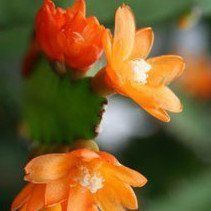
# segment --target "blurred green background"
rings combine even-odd
[[[184,112],[177,115],[172,115],[172,121],[169,125],[161,123],[148,115],[137,106],[129,100],[122,97],[115,96],[109,99],[108,107],[101,126],[103,133],[97,138],[102,148],[115,154],[124,164],[140,171],[148,178],[149,182],[145,187],[137,191],[140,202],[140,209],[147,211],[211,211],[211,97],[205,100],[194,97],[180,87],[180,84],[176,84],[174,90],[182,99],[184,106]],[[42,2],[41,0],[0,0],[0,171],[0,210],[7,211],[13,198],[23,185],[23,168],[29,157],[29,147],[26,140],[20,137],[18,130],[21,117],[20,111],[22,100],[22,91],[23,79],[20,73],[22,59],[30,40],[33,28],[34,17]],[[207,55],[211,52],[211,0],[127,0],[123,1],[117,0],[87,0],[87,13],[96,15],[102,23],[111,28],[113,27],[115,9],[124,2],[130,5],[135,13],[138,26],[152,26],[155,32],[155,42],[152,55],[157,55],[171,53],[177,53],[186,56],[190,53],[196,56]],[[182,30],[177,23],[183,17],[189,17],[186,28]],[[68,0],[57,0],[56,3],[61,6],[71,5],[72,1]]]

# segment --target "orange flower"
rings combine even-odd
[[[135,23],[133,15],[129,7],[124,5],[116,11],[114,38],[107,29],[104,33],[103,40],[104,48],[108,65],[98,73],[93,80],[93,88],[100,94],[108,94],[108,91],[116,92],[131,98],[148,112],[159,119],[168,122],[170,119],[165,110],[173,112],[179,112],[182,110],[182,106],[179,100],[171,90],[166,86],[183,72],[184,67],[184,63],[181,57],[173,55],[162,56],[148,59],[146,59],[151,49],[154,36],[151,28],[145,28],[135,31]]]
[[[187,59],[187,68],[186,72],[181,79],[181,84],[185,90],[193,95],[193,96],[198,97],[202,99],[210,99],[211,97],[211,64],[209,59],[203,56],[199,57],[194,57]]]
[[[50,0],[45,0],[44,4],[38,13],[36,19],[36,37],[40,47],[49,58],[49,59],[61,62],[66,64],[70,67],[77,70],[86,71],[90,65],[94,63],[98,60],[102,53],[102,48],[101,37],[104,27],[99,24],[98,20],[94,17],[90,17],[86,18],[85,15],[86,6],[84,0],[77,0],[72,7],[65,10],[61,8],[55,8],[54,3]]]
[[[99,207],[103,211],[116,210],[114,211],[129,209],[137,209],[137,199],[131,187],[142,187],[147,182],[146,178],[139,173],[135,171],[123,166],[117,161],[115,157],[105,152],[96,152],[86,149],[79,149],[66,154],[51,154],[40,156],[29,162],[25,168],[26,173],[25,180],[30,182],[19,194],[14,201],[12,205],[12,210],[16,210],[20,209],[30,211],[38,210],[46,208],[58,210],[85,211],[97,211]]]

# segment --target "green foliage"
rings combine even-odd
[[[20,143],[21,141],[15,133],[16,131],[9,129],[9,131],[5,131],[10,127],[6,127],[8,128],[4,131],[5,135],[0,134],[0,152],[1,156],[0,163],[0,168],[2,169],[1,174],[1,185],[0,192],[1,196],[0,198],[1,210],[3,211],[10,210],[10,206],[13,199],[23,186],[24,166],[26,164],[27,156],[27,151],[26,147],[21,146]],[[2,129],[1,127],[0,130]]]
[[[30,26],[23,26],[25,27],[20,27],[10,28],[6,30],[0,30],[0,58],[1,60],[16,59],[21,57],[25,52],[27,48],[31,33],[32,33],[32,27]]]
[[[211,141],[210,140],[211,134],[210,125],[211,119],[211,115],[208,115],[211,113],[211,109],[210,102],[205,102],[191,98],[187,96],[185,96],[182,100],[184,107],[184,109],[182,113],[177,115],[174,115],[174,120],[166,127],[170,132],[176,136],[186,144],[190,146],[196,151],[201,153],[205,153],[206,152],[210,154]]]
[[[177,184],[186,177],[190,177],[190,175],[196,175],[206,169],[207,165],[202,162],[188,147],[184,146],[180,143],[173,136],[169,136],[165,131],[161,130],[159,132],[154,134],[153,136],[141,139],[136,139],[130,140],[130,142],[123,152],[122,155],[123,163],[136,170],[140,172],[148,178],[148,183],[141,192],[144,190],[144,196],[148,198],[153,199],[159,196],[163,196],[168,193],[169,189],[171,190],[174,186],[176,181]]]
[[[149,211],[202,211],[206,211],[210,210],[211,204],[210,198],[211,192],[211,180],[210,182],[211,173],[209,169],[206,173],[201,173],[194,178],[187,180],[183,180],[182,185],[180,182],[176,188],[170,191],[172,193],[165,197],[161,197],[156,200],[150,204],[150,206],[146,209],[144,210]]]
[[[199,0],[197,1],[196,1],[198,5],[202,8],[202,12],[203,11],[205,15],[211,16],[211,0]]]
[[[90,78],[73,81],[66,76],[62,77],[58,75],[51,69],[49,64],[43,59],[35,69],[30,78],[26,80],[24,87],[25,95],[25,100],[23,108],[24,116],[24,120],[27,124],[31,132],[30,132],[32,139],[38,140],[44,144],[69,144],[76,139],[90,139],[94,138],[96,134],[95,130],[101,119],[101,114],[103,109],[103,105],[106,101],[105,98],[99,97],[91,90],[90,83]]]
[[[113,24],[113,19],[115,10],[123,3],[130,5],[135,12],[136,17],[139,22],[146,24],[151,24],[160,21],[165,20],[168,18],[175,17],[196,1],[192,0],[176,1],[162,0],[124,0],[87,0],[88,14],[96,15],[102,22],[102,23]],[[9,1],[5,0],[1,0],[0,5],[0,25],[4,25],[4,26],[16,24],[22,25],[26,23],[33,23],[34,17],[37,11],[41,5],[43,1],[41,0],[13,0]],[[72,4],[73,0],[55,0],[55,3],[60,6],[68,6]],[[203,5],[209,5],[209,0],[203,0]]]
[[[96,15],[102,23],[109,25],[113,25],[114,23],[114,15],[117,8],[124,3],[129,5],[131,7],[135,14],[136,20],[138,24],[151,25],[158,22],[167,20],[168,18],[172,18],[176,17],[181,14],[184,10],[191,6],[193,2],[193,0],[176,1],[162,0],[114,0],[106,0],[108,1],[100,0],[87,0],[88,12],[89,14]]]
[[[115,0],[117,1],[111,0],[106,0],[108,1],[100,0],[88,0],[87,2],[88,8],[88,12],[95,15],[99,18],[102,23],[105,23],[109,25],[113,25],[114,23],[114,15],[117,8],[124,3],[129,5],[131,7],[135,14],[136,20],[139,26],[140,25],[149,25],[162,21],[166,21],[166,20],[174,18],[181,14],[184,10],[191,6],[193,2],[192,0],[180,0],[176,1],[162,0],[156,1],[158,0]]]

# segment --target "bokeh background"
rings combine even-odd
[[[172,54],[178,54],[183,55],[187,63],[186,73],[172,87],[183,102],[184,110],[182,114],[172,115],[172,122],[168,124],[162,123],[151,117],[131,101],[123,97],[117,96],[111,96],[101,126],[101,133],[97,139],[102,149],[112,152],[126,165],[142,172],[149,180],[148,184],[137,192],[140,203],[140,209],[146,211],[211,211],[211,65],[211,0],[127,0],[123,2],[130,5],[135,13],[138,26],[152,26],[155,33],[155,42],[151,55]],[[42,5],[42,0],[0,0],[0,211],[7,211],[13,198],[23,185],[23,168],[29,157],[29,147],[26,141],[19,134],[19,125],[21,117],[22,89],[23,79],[20,73],[22,59],[30,40],[33,29],[34,18],[38,8]],[[87,0],[88,14],[95,14],[106,27],[113,28],[114,12],[123,1],[116,0]],[[67,6],[71,4],[72,0],[57,0],[56,3],[61,6]]]

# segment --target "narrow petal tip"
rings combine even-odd
[[[145,186],[145,185],[148,181],[148,180],[145,176],[141,175],[142,176],[142,180],[140,181],[140,185],[137,187],[141,187]]]

